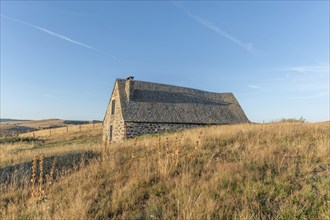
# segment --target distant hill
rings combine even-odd
[[[44,129],[62,127],[73,125],[75,125],[102,123],[102,121],[95,120],[91,121],[68,120],[54,119],[32,120],[6,119],[2,118],[0,122],[1,127],[0,132],[0,136],[12,136],[17,134],[29,132]]]
[[[0,122],[9,122],[22,121],[30,121],[32,120],[28,120],[16,119],[10,119],[0,118]]]
[[[37,130],[51,128],[56,127],[60,127],[65,126],[63,122],[63,120],[58,119],[54,119],[34,120],[28,120],[8,119],[1,119],[0,123],[1,127],[0,132],[0,136],[10,136],[18,134],[32,131]]]

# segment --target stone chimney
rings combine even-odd
[[[126,78],[125,87],[126,94],[127,96],[127,100],[129,101],[133,100],[134,92],[134,77],[132,76],[130,76]]]

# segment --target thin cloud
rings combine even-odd
[[[53,95],[47,94],[43,94],[40,96],[47,98],[56,99],[57,97]]]
[[[252,85],[248,85],[249,88],[256,89],[260,89],[260,86],[251,84]]]
[[[179,4],[175,2],[172,2],[173,5],[180,9],[188,16],[205,27],[217,33],[231,41],[237,45],[245,49],[250,52],[254,52],[255,51],[254,46],[252,43],[243,43],[242,41],[228,33],[224,31],[214,24],[208,20],[204,18],[198,16],[192,13],[183,7]]]
[[[329,97],[329,64],[324,63],[320,64],[310,65],[293,66],[285,68],[276,68],[277,72],[282,72],[285,76],[278,78],[269,80],[262,83],[262,87],[259,87],[258,91],[262,92],[273,93],[281,93],[286,94],[287,98],[294,100],[316,99],[320,98]],[[248,87],[257,89],[256,87],[254,87],[258,85],[249,84]]]
[[[304,96],[300,96],[290,97],[290,99],[311,99],[323,97],[329,96],[329,92],[319,92],[321,93],[317,93],[312,95]]]
[[[314,66],[298,66],[286,68],[285,67],[284,71],[296,72],[301,73],[329,73],[329,65],[316,65]]]
[[[15,19],[4,15],[0,15],[0,16],[4,18],[21,24],[32,27],[39,30],[44,32],[48,34],[61,39],[78,45],[95,51],[100,52],[102,52],[96,48],[91,46],[77,41],[63,35],[49,30],[42,27],[38,26]],[[117,58],[115,57],[113,56],[113,58]]]

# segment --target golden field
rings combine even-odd
[[[64,121],[59,119],[45,119],[43,120],[20,120],[4,121],[0,121],[0,136],[10,136],[10,135],[14,136],[14,135],[26,132],[53,127],[61,126],[65,126]]]
[[[40,137],[50,136],[54,134],[69,133],[79,131],[83,131],[95,129],[100,128],[103,124],[93,122],[89,124],[84,124],[78,125],[78,123],[85,122],[85,123],[89,121],[70,121],[58,119],[44,119],[42,120],[8,120],[0,121],[0,137],[7,136],[13,136],[18,135],[27,137],[31,136]]]
[[[150,135],[104,147],[101,142],[101,128],[71,132],[37,138],[29,137],[13,140],[1,140],[0,170],[8,172],[0,175],[7,176],[0,186],[0,219],[330,219],[330,177],[329,173],[330,163],[330,123],[293,123],[254,124],[214,126],[159,135]],[[21,167],[8,178],[9,166]]]

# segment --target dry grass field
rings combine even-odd
[[[17,120],[12,121],[8,121],[0,122],[0,136],[6,136],[18,134],[22,133],[36,130],[46,128],[60,126],[64,126],[63,120],[57,119],[47,119],[45,120],[29,120],[15,121]]]
[[[22,134],[18,137],[14,137],[0,138],[0,168],[9,165],[17,164],[33,160],[34,156],[41,153],[47,156],[63,155],[69,153],[91,151],[99,151],[101,148],[101,143],[102,139],[101,134],[101,129],[102,125],[97,125],[94,130],[92,125],[83,125],[81,130],[76,126],[72,126],[72,131],[66,133],[66,128],[61,128],[51,129],[52,131],[51,135],[49,135],[50,129],[43,130]]]
[[[24,164],[19,171],[13,172],[7,182],[0,183],[0,219],[330,219],[330,177],[329,173],[330,163],[329,151],[330,139],[330,123],[282,123],[215,126],[159,135],[151,135],[104,147],[101,142],[101,129],[60,134],[42,138],[23,137],[19,140],[8,141],[1,144],[0,168],[5,171],[10,166]],[[71,156],[78,152],[83,152],[78,156]],[[75,160],[75,166],[68,165]]]
[[[66,121],[59,119],[46,119],[42,120],[25,120],[20,121],[18,120],[8,121],[4,121],[0,122],[0,137],[7,136],[13,136],[18,135],[26,137],[33,137],[31,136],[39,137],[52,136],[54,133],[58,134],[62,134],[64,133],[91,130],[100,128],[102,125],[101,123],[76,125],[73,123],[85,122],[87,121]],[[71,125],[66,123],[71,122]]]
[[[93,130],[97,130],[99,133],[102,128],[102,123],[96,123],[98,124],[94,124],[74,125],[67,125],[64,127],[60,127],[56,128],[39,130],[31,132],[24,133],[19,135],[21,137],[25,137],[44,138],[49,139],[49,138],[53,139],[57,139],[64,136],[69,136],[72,134],[86,134],[90,132],[93,132]]]

